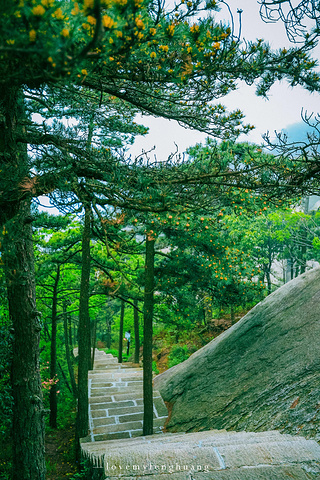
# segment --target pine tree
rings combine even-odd
[[[84,125],[94,103],[96,116],[108,123],[110,110],[107,105],[116,97],[123,101],[122,108],[129,109],[128,103],[147,113],[174,119],[185,125],[222,137],[232,137],[249,130],[252,126],[242,126],[242,113],[237,110],[228,114],[220,103],[209,104],[235,88],[238,79],[250,83],[260,77],[259,93],[264,95],[275,80],[287,78],[313,91],[320,86],[313,72],[314,63],[307,53],[314,44],[310,41],[302,48],[274,53],[261,41],[243,46],[235,39],[229,26],[215,23],[213,13],[217,6],[215,1],[207,3],[206,10],[209,16],[196,20],[201,7],[199,0],[183,2],[170,10],[159,3],[130,0],[112,3],[102,0],[85,0],[81,3],[54,0],[1,2],[1,3],[0,88],[0,167],[2,174],[0,185],[0,217],[4,230],[2,246],[8,289],[9,309],[15,333],[12,374],[14,405],[14,456],[13,479],[43,480],[45,476],[44,455],[44,429],[41,387],[39,372],[39,336],[41,329],[40,315],[36,308],[30,206],[32,198],[50,193],[64,209],[79,204],[77,196],[79,185],[85,184],[87,191],[103,191],[105,204],[123,207],[132,203],[132,197],[123,190],[120,196],[108,186],[123,182],[127,169],[119,168],[119,157],[100,147],[86,148],[87,137],[76,136],[71,123],[66,128],[62,116],[79,118],[78,112],[82,101],[84,115],[78,125]],[[127,178],[128,186],[140,190],[144,199],[150,177],[139,184],[136,180],[136,168]],[[40,112],[46,120],[37,122],[34,114]],[[165,208],[160,194],[157,208]]]

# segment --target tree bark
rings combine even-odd
[[[139,316],[137,308],[138,307],[138,300],[134,298],[134,305],[136,308],[134,308],[134,331],[135,345],[134,362],[138,364],[139,362],[140,343],[139,332]]]
[[[267,288],[267,292],[269,296],[272,292],[272,285],[270,271],[268,268],[266,272]]]
[[[20,207],[19,217],[15,216],[14,229],[10,236],[10,250],[4,255],[9,305],[9,313],[12,320],[14,332],[13,359],[11,377],[14,401],[13,418],[13,480],[24,479],[41,480],[45,479],[44,444],[44,417],[39,358],[39,344],[41,327],[40,316],[36,308],[33,249],[31,225],[25,223],[26,218],[30,213],[30,205],[26,202]]]
[[[24,200],[22,200],[21,186],[28,174],[28,160],[26,148],[17,143],[16,138],[23,129],[21,120],[25,118],[23,95],[18,88],[3,87],[0,92],[0,170],[2,170],[0,181],[0,189],[2,197],[2,205],[0,211],[0,220],[3,237],[2,248],[6,279],[9,307],[9,314],[12,321],[14,332],[13,355],[11,374],[12,392],[14,400],[13,413],[13,480],[45,480],[44,442],[44,417],[39,355],[39,342],[42,325],[36,305],[34,263],[30,203],[31,195],[27,199],[28,191],[24,192]]]
[[[66,358],[67,364],[70,380],[71,385],[72,393],[75,398],[77,397],[77,387],[75,379],[74,371],[73,367],[72,358],[71,352],[72,346],[69,342],[70,342],[69,333],[68,331],[69,327],[68,323],[67,304],[65,300],[63,303],[63,313],[64,331],[64,335],[66,354]]]
[[[143,388],[144,406],[143,429],[143,435],[153,435],[153,386],[152,363],[152,344],[153,326],[154,290],[154,259],[155,253],[154,249],[155,241],[153,237],[148,233],[146,240],[145,274],[144,308],[144,329],[143,352]]]
[[[120,319],[119,338],[118,357],[119,364],[120,363],[122,363],[122,359],[123,341],[123,333],[124,315],[124,302],[125,301],[121,300],[121,306]]]
[[[78,345],[78,405],[76,427],[76,445],[77,459],[80,460],[80,438],[87,436],[88,432],[88,372],[91,366],[91,348],[90,329],[89,304],[90,257],[91,209],[89,203],[84,203],[85,214],[84,225],[82,237],[82,263],[80,291],[79,314]]]
[[[53,289],[52,308],[52,312],[51,319],[52,323],[51,336],[51,347],[50,370],[50,377],[55,383],[57,372],[57,350],[56,346],[57,328],[57,314],[58,292],[58,287],[60,276],[60,265],[58,265]],[[50,407],[50,414],[49,423],[52,428],[57,428],[57,384],[53,383],[50,389],[49,397]]]
[[[95,355],[96,339],[97,326],[98,320],[96,320],[93,322],[92,333],[92,338],[91,349],[92,347],[91,356],[91,365],[90,369],[93,370],[94,364]]]

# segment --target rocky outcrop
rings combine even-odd
[[[306,273],[291,281],[269,296],[232,327],[191,356],[188,360],[156,377],[155,386],[169,406],[170,414],[166,429],[173,432],[218,429],[257,431],[276,429],[287,432],[313,437],[320,440],[320,267]]]

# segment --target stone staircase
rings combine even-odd
[[[108,440],[130,438],[142,435],[143,407],[143,371],[139,366],[131,363],[119,364],[117,359],[111,355],[96,350],[95,355],[94,370],[89,373],[89,419],[90,435],[85,439],[94,442],[104,440]],[[154,391],[154,433],[162,433],[163,426],[167,417],[167,409],[158,391]]]
[[[142,396],[142,369],[133,364],[119,364],[116,358],[96,350],[94,369],[89,376],[90,426],[90,435],[81,441],[82,455],[89,460],[92,467],[90,480],[138,480],[144,477],[154,480],[314,480],[320,480],[320,447],[314,440],[308,440],[303,437],[281,434],[277,431],[257,432],[238,432],[217,430],[189,433],[162,433],[167,411],[165,406],[158,392],[154,392],[154,415],[155,431],[162,435],[142,436],[143,403]]]

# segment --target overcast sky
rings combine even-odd
[[[300,87],[291,88],[284,82],[274,84],[270,91],[268,100],[256,96],[254,87],[243,85],[236,91],[219,101],[232,110],[240,108],[246,114],[246,122],[255,125],[256,129],[248,135],[240,137],[240,140],[258,143],[262,143],[262,136],[267,130],[271,133],[285,129],[297,133],[297,124],[301,123],[301,110],[303,109],[309,113],[320,112],[320,94],[311,94]],[[133,156],[140,154],[143,149],[149,151],[154,145],[156,155],[159,160],[167,158],[174,149],[176,143],[182,153],[186,148],[204,140],[206,135],[202,133],[181,127],[176,122],[147,116],[143,116],[139,121],[150,128],[150,133],[144,138],[138,138],[130,151]],[[258,0],[229,0],[229,4],[234,14],[235,31],[237,32],[239,27],[237,9],[242,9],[242,36],[250,41],[259,38],[267,39],[274,49],[290,46],[283,25],[279,22],[275,24],[265,24],[260,18]],[[226,7],[216,16],[219,20],[223,19],[230,20],[230,16]],[[287,127],[294,125],[293,129]]]

